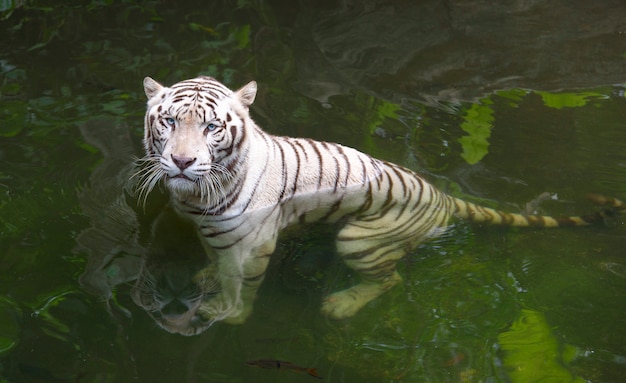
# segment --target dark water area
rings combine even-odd
[[[136,283],[146,272],[166,275],[172,285],[190,279],[205,262],[201,246],[187,225],[165,212],[167,195],[156,189],[142,207],[128,189],[134,158],[141,157],[145,98],[141,81],[148,75],[167,85],[202,74],[212,76],[234,89],[256,79],[260,88],[251,112],[257,123],[270,133],[337,142],[415,170],[438,187],[455,196],[510,211],[547,214],[582,214],[598,208],[584,198],[589,191],[626,199],[626,4],[622,1],[392,1],[177,1],[63,1],[0,1],[0,359],[0,382],[295,382],[316,380],[299,369],[268,369],[247,365],[250,360],[280,360],[316,370],[326,382],[620,382],[626,374],[626,234],[623,217],[598,228],[527,230],[473,226],[458,221],[444,236],[425,244],[401,261],[400,271],[405,281],[349,319],[333,322],[320,314],[320,301],[328,292],[353,284],[355,277],[334,255],[332,232],[323,227],[291,228],[282,236],[250,318],[243,325],[216,324],[201,334],[187,337],[165,332],[136,301]]]

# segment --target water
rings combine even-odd
[[[147,74],[167,84],[202,73],[214,76],[234,88],[256,78],[261,88],[253,109],[255,120],[270,132],[339,142],[416,170],[447,192],[504,209],[571,215],[595,209],[583,198],[588,191],[626,198],[625,101],[626,8],[621,1],[594,2],[507,2],[489,6],[472,2],[407,1],[323,3],[177,2],[175,7],[154,2],[72,2],[52,9],[42,2],[2,2],[0,72],[0,247],[0,377],[7,382],[237,382],[314,381],[307,374],[248,367],[246,360],[278,359],[317,369],[326,382],[497,382],[564,381],[619,382],[626,373],[626,293],[625,232],[621,220],[608,227],[551,231],[474,227],[459,223],[443,237],[421,247],[400,264],[404,283],[368,306],[353,319],[337,322],[325,320],[318,312],[322,295],[352,282],[353,276],[334,257],[324,228],[293,229],[283,237],[250,319],[241,327],[218,324],[198,336],[184,337],[164,332],[130,297],[152,235],[150,230],[166,198],[155,192],[144,212],[122,190],[133,156],[140,156],[144,97],[140,82]],[[197,242],[184,236],[189,232],[173,221],[158,230],[159,245],[179,258],[163,264],[196,268]]]

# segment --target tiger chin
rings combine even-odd
[[[514,226],[553,227],[590,225],[626,213],[626,208],[620,200],[595,195],[594,200],[605,207],[602,211],[585,216],[555,217],[508,213],[481,206],[452,197],[438,190],[412,170],[381,160],[339,144],[271,135],[263,131],[251,118],[249,109],[256,97],[257,85],[252,81],[235,92],[211,77],[200,77],[183,81],[167,87],[146,76],[143,87],[148,100],[145,118],[144,143],[146,153],[137,176],[139,194],[144,198],[161,181],[169,191],[171,202],[178,215],[191,219],[212,267],[203,269],[194,277],[220,287],[215,293],[202,295],[202,299],[189,305],[174,327],[177,332],[185,333],[185,325],[194,328],[186,333],[198,333],[217,321],[242,324],[251,313],[257,290],[262,282],[279,232],[290,224],[316,222],[339,223],[340,228],[335,240],[336,251],[346,264],[360,276],[360,282],[346,290],[334,292],[323,300],[321,312],[332,319],[348,318],[402,280],[396,269],[397,261],[421,243],[442,233],[452,218],[461,218],[477,223]]]

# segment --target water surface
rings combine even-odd
[[[480,227],[457,223],[446,235],[417,249],[399,265],[405,282],[349,320],[328,321],[318,313],[322,295],[354,282],[351,273],[334,258],[329,231],[318,227],[290,230],[282,239],[249,321],[240,327],[218,324],[194,338],[172,335],[159,328],[131,299],[132,286],[151,246],[169,249],[166,267],[195,267],[199,246],[177,222],[154,225],[167,197],[156,191],[143,210],[124,189],[133,157],[142,155],[143,77],[148,75],[166,84],[203,74],[214,76],[234,89],[255,78],[261,87],[251,114],[268,132],[338,142],[418,171],[438,187],[454,195],[506,210],[574,215],[596,209],[584,199],[588,191],[626,198],[626,96],[626,6],[620,1],[510,1],[489,5],[466,1],[277,2],[203,2],[190,0],[176,3],[75,1],[52,8],[42,1],[1,3],[0,77],[0,378],[7,382],[245,382],[314,381],[305,374],[247,367],[248,359],[278,359],[317,369],[326,382],[619,382],[626,373],[626,235],[622,219],[605,227],[543,231]]]

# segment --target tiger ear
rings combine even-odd
[[[251,81],[246,85],[239,89],[235,94],[236,96],[245,107],[249,107],[254,101],[256,96],[257,88],[257,84],[255,81]]]
[[[150,77],[145,77],[143,83],[144,87],[144,91],[148,99],[150,99],[157,95],[162,88],[163,90],[163,86]]]

